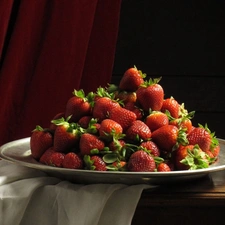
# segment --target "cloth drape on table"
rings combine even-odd
[[[0,121],[1,126],[0,133],[0,145],[7,142],[29,136],[36,125],[48,126],[51,119],[58,113],[64,111],[67,99],[71,96],[74,89],[83,89],[86,93],[90,91],[95,91],[98,86],[105,86],[111,79],[119,21],[121,0],[81,0],[57,1],[41,0],[37,1],[23,0],[2,0],[0,3],[0,96],[1,100]]]

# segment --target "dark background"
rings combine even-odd
[[[215,132],[217,137],[221,138],[225,138],[225,99],[224,101],[225,85],[225,2],[221,0],[209,1],[163,1],[141,0],[123,0],[121,8],[120,23],[113,73],[112,82],[118,83],[125,70],[135,65],[150,77],[158,77],[162,76],[160,83],[164,89],[165,97],[173,96],[179,103],[184,103],[188,111],[196,111],[193,121],[194,125],[207,123],[211,131]]]

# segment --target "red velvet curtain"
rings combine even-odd
[[[95,91],[98,86],[105,86],[111,79],[119,22],[121,0],[69,0],[65,1],[57,0],[0,0],[0,101],[0,145],[4,143],[31,135],[31,131],[38,125],[45,127],[49,125],[51,119],[59,112],[64,111],[67,100],[71,96],[74,89],[83,89],[86,93],[90,91]]]

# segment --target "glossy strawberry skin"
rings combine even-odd
[[[49,162],[51,166],[59,167],[63,167],[63,161],[65,157],[66,156],[62,153],[58,152],[53,152],[55,153],[52,153],[49,159]]]
[[[160,172],[167,172],[171,171],[170,167],[165,163],[164,162],[160,163],[157,167],[157,171]]]
[[[83,167],[83,162],[81,158],[75,153],[74,152],[70,152],[66,154],[63,161],[62,165],[64,168],[75,169],[82,169]]]
[[[153,111],[160,111],[163,103],[164,95],[164,91],[160,84],[153,84],[147,87],[141,87],[136,91],[137,97],[137,102],[140,104],[144,111],[149,112],[150,108]]]
[[[151,135],[151,130],[149,128],[143,121],[139,120],[135,120],[128,128],[126,131],[126,139],[127,139],[133,142],[138,141],[142,141],[140,140],[146,141],[150,139]],[[138,139],[138,140],[135,139],[139,138]]]
[[[207,130],[201,127],[197,127],[191,131],[188,135],[187,138],[189,142],[189,144],[193,145],[198,144],[200,148],[204,151],[209,150],[210,148],[211,142],[212,140],[209,132],[205,131]]]
[[[152,132],[152,138],[153,142],[155,142],[160,149],[167,152],[171,152],[174,146],[177,142],[178,133],[178,129],[176,126],[172,125],[165,125],[156,130]]]
[[[117,136],[122,134],[123,133],[123,129],[121,125],[115,121],[110,119],[105,119],[101,122],[99,130],[99,136],[104,139],[109,141],[112,140],[113,136]]]
[[[85,133],[81,135],[79,143],[79,147],[81,155],[89,155],[91,154],[91,150],[96,149],[98,149],[100,152],[105,147],[105,143],[101,140],[100,140],[98,136],[97,136],[93,134]]]
[[[91,106],[89,102],[79,97],[75,96],[72,96],[68,101],[66,105],[65,117],[67,118],[67,117],[72,115],[70,122],[76,122],[82,117],[90,114],[91,112]]]
[[[51,156],[54,152],[55,153],[54,149],[55,148],[51,147],[45,151],[40,158],[39,162],[43,164],[50,165],[51,165],[51,160],[50,162]]]
[[[144,115],[143,110],[138,107],[135,102],[127,102],[124,106],[124,108],[129,110],[136,114],[136,119],[138,120],[142,120]]]
[[[152,141],[151,140],[149,141],[145,141],[140,144],[140,147],[142,147],[147,150],[152,154],[150,155],[156,156],[160,156],[160,150],[156,144]]]
[[[130,158],[128,162],[128,170],[134,172],[152,172],[156,169],[156,165],[153,157],[144,151],[140,150],[139,150],[135,152],[130,156]]]
[[[54,138],[54,143],[53,145],[56,152],[64,152],[64,153],[76,147],[78,143],[80,135],[80,133],[77,129],[73,129],[69,126],[71,125],[58,125],[55,131]]]
[[[99,97],[95,102],[95,103],[93,107],[92,114],[94,118],[95,118],[100,122],[104,119],[108,118],[108,116],[112,109],[119,107],[120,107],[119,103],[115,101],[114,101],[108,97]]]
[[[135,103],[137,99],[136,92],[119,91],[118,91],[116,92],[115,93],[115,99],[118,99],[124,103],[122,104],[126,104],[130,102]]]
[[[109,119],[111,119],[115,121],[121,125],[124,131],[135,121],[137,117],[135,113],[131,111],[121,107],[117,107],[112,109],[109,114]]]
[[[30,142],[30,146],[32,157],[38,160],[39,160],[43,153],[49,148],[53,145],[53,137],[51,133],[48,129],[42,129],[41,127],[39,131],[37,128],[32,132]]]
[[[152,132],[156,130],[161,127],[169,124],[169,120],[167,115],[164,113],[160,111],[154,111],[148,115],[145,120],[145,122],[148,126]]]
[[[164,99],[161,110],[162,112],[166,112],[167,109],[170,113],[170,114],[173,118],[177,118],[179,117],[180,109],[180,105],[175,99],[171,97],[171,98]]]
[[[136,91],[137,89],[144,81],[142,74],[136,69],[138,68],[130,68],[126,71],[125,72],[120,81],[119,86],[120,89],[126,91]]]
[[[169,124],[177,126],[178,128],[185,129],[185,131],[188,135],[192,130],[193,126],[192,125],[192,121],[190,119],[186,118],[182,119],[183,118],[178,118],[176,119],[175,119],[169,122]]]
[[[99,171],[105,171],[107,170],[105,162],[104,162],[100,156],[94,155],[90,157],[90,160],[93,161],[93,166],[95,167],[94,170]]]

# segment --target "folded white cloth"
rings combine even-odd
[[[50,177],[41,171],[25,167],[0,160],[0,224],[3,225],[86,225],[130,225],[137,205],[143,190],[152,187],[149,185],[142,184],[138,185],[112,184],[92,184],[88,185],[74,184],[54,177]]]

